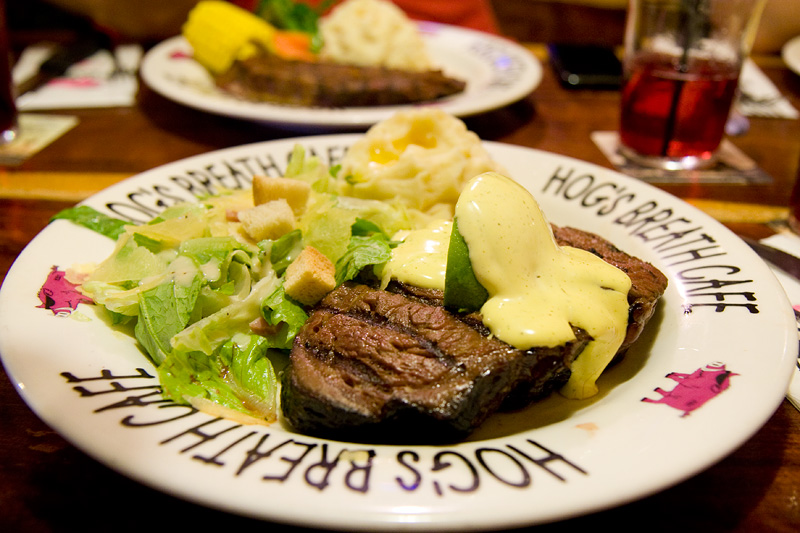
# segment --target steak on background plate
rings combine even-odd
[[[439,70],[423,71],[408,71],[396,69],[339,64],[330,62],[312,62],[283,59],[273,55],[261,54],[244,60],[236,61],[230,69],[216,78],[215,82],[220,88],[234,96],[250,101],[313,107],[360,107],[398,105],[431,101],[462,92],[466,86],[465,82],[447,76]]]
[[[385,291],[349,281],[327,295],[315,308],[297,336],[282,380],[281,405],[283,417],[297,432],[349,441],[406,443],[430,443],[451,442],[465,438],[490,415],[498,410],[522,407],[553,392],[568,382],[571,364],[592,338],[581,328],[573,328],[577,339],[559,347],[519,350],[490,335],[477,314],[463,315],[451,313],[442,306],[442,291],[412,287],[393,281]],[[586,249],[626,272],[633,282],[628,297],[630,310],[627,334],[618,354],[622,354],[639,336],[667,286],[667,278],[652,265],[626,254],[599,236],[576,229],[553,226],[557,243]]]

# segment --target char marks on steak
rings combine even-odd
[[[463,81],[448,77],[438,70],[417,72],[379,67],[364,67],[325,62],[312,62],[284,59],[270,54],[262,54],[240,61],[236,61],[231,68],[216,79],[216,84],[225,91],[237,97],[247,100],[303,106],[332,107],[356,107],[394,105],[431,101],[462,92],[466,86]]]
[[[490,335],[477,314],[457,315],[443,308],[441,291],[411,287],[394,282],[385,290],[348,282],[327,295],[314,310],[296,338],[289,366],[283,374],[281,397],[282,416],[297,432],[352,441],[389,442],[445,442],[465,438],[493,412],[503,409],[521,407],[558,389],[569,379],[569,367],[591,339],[585,331],[575,328],[576,340],[561,347],[519,350]],[[629,326],[620,354],[639,336],[667,285],[666,277],[651,265],[622,252],[598,236],[575,229],[553,227],[558,244],[585,248],[628,273],[631,280]]]

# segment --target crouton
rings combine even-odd
[[[286,269],[284,280],[284,288],[287,295],[305,305],[312,305],[316,303],[336,286],[335,275],[335,266],[326,256],[311,246],[306,246],[295,260]]]
[[[285,199],[296,215],[301,214],[304,210],[309,197],[311,188],[310,184],[304,181],[288,178],[281,178],[262,176],[254,176],[252,187],[254,204],[257,205],[279,199]]]
[[[274,240],[291,231],[295,228],[295,215],[286,200],[280,199],[261,204],[238,212],[238,219],[242,224],[242,228],[248,236],[257,241],[268,239]]]

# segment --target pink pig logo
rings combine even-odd
[[[38,298],[42,303],[37,307],[51,310],[55,316],[66,316],[72,313],[77,307],[78,303],[93,303],[91,299],[80,293],[77,289],[77,285],[66,279],[65,272],[60,270],[55,266],[53,266],[38,294]]]
[[[659,387],[653,390],[663,396],[658,399],[643,398],[642,402],[655,403],[661,403],[683,411],[682,417],[688,416],[691,412],[730,387],[730,378],[738,374],[728,371],[723,363],[712,363],[689,374],[679,373],[674,372],[667,374],[667,378],[674,380],[677,384],[672,391],[666,391]]]

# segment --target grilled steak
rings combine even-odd
[[[523,406],[560,388],[570,377],[569,367],[591,339],[585,331],[575,328],[576,340],[560,347],[519,350],[490,335],[477,314],[459,316],[443,308],[441,291],[392,284],[384,291],[361,284],[347,283],[328,294],[316,308],[295,340],[290,363],[282,378],[281,403],[284,419],[299,432],[326,437],[375,442],[446,442],[464,438],[496,410]],[[597,236],[569,228],[554,228],[560,244],[580,245],[626,271],[634,284],[629,294],[631,309],[627,338],[621,352],[638,337],[666,287],[667,279],[654,267],[628,255]]]
[[[570,374],[565,369],[589,339],[585,332],[580,335],[581,340],[557,349],[520,351],[468,324],[438,305],[433,305],[403,294],[374,289],[364,285],[346,283],[328,295],[313,313],[295,341],[291,356],[291,365],[284,374],[281,401],[284,418],[297,430],[305,433],[351,440],[406,441],[413,437],[436,441],[462,438],[499,407],[523,376],[538,377],[543,387],[552,382],[564,383]]]
[[[332,107],[353,107],[395,105],[431,101],[463,91],[466,83],[444,75],[441,71],[429,71],[417,72],[377,67],[364,67],[325,62],[310,62],[284,59],[271,55],[263,54],[238,62],[215,80],[217,85],[225,91],[235,96],[246,100],[305,106]]]

